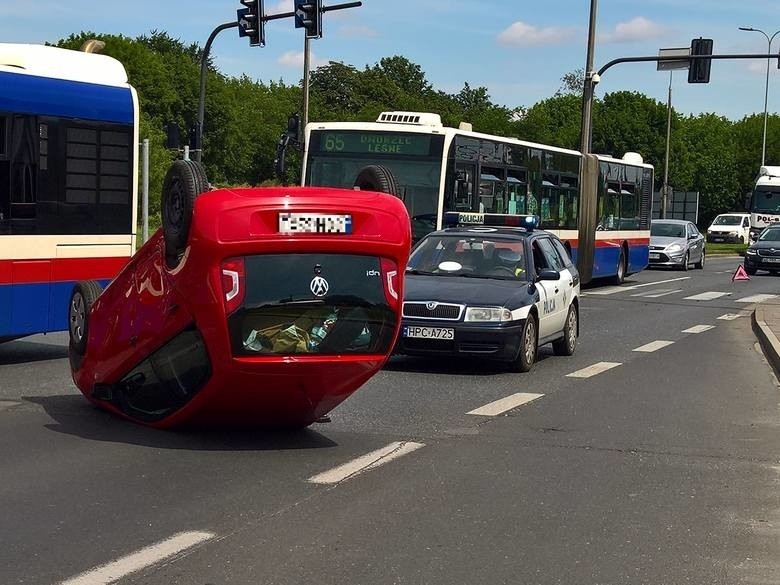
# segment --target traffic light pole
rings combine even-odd
[[[224,23],[214,29],[208,39],[204,48],[201,59],[198,115],[196,127],[196,133],[194,155],[194,159],[198,162],[202,162],[202,145],[203,127],[205,115],[205,98],[206,80],[209,54],[213,43],[219,33],[232,28],[237,28],[240,24],[236,21]]]

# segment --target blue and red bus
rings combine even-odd
[[[640,154],[628,153],[621,159],[605,156],[583,156],[580,152],[516,139],[473,132],[469,124],[461,124],[459,128],[444,127],[438,114],[409,112],[384,112],[374,123],[350,122],[311,123],[306,127],[303,185],[349,187],[369,167],[380,175],[373,179],[374,186],[391,186],[403,198],[411,218],[414,238],[418,240],[429,232],[443,227],[447,212],[459,212],[467,223],[479,223],[484,214],[505,216],[511,225],[513,216],[539,215],[541,227],[556,234],[566,244],[577,263],[584,283],[593,278],[609,278],[620,284],[626,275],[640,271],[648,265],[651,210],[654,174],[652,166],[644,163]]]
[[[68,300],[76,280],[92,279],[107,283],[124,265],[135,249],[138,153],[138,98],[121,63],[108,56],[39,45],[0,44],[0,341],[34,334],[68,329]]]

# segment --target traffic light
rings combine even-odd
[[[709,83],[710,77],[711,59],[704,58],[698,59],[691,59],[688,74],[688,83]],[[712,39],[697,38],[692,40],[690,54],[692,56],[708,56],[712,55],[713,43]]]
[[[248,37],[250,41],[250,46],[265,46],[265,40],[263,0],[240,0],[240,3],[246,7],[237,11],[238,28],[240,37]]]
[[[305,28],[306,38],[313,39],[322,37],[322,11],[321,0],[295,0],[295,7],[294,11],[296,28]]]

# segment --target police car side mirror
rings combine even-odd
[[[561,277],[560,273],[554,270],[548,269],[544,269],[539,273],[537,277],[537,281],[558,281]]]

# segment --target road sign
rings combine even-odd
[[[750,279],[743,266],[744,265],[739,265],[732,277],[732,282],[739,281],[749,281]]]
[[[685,57],[679,60],[663,61],[657,62],[657,71],[688,69],[689,63],[690,47],[685,47],[683,48],[675,48],[659,49],[658,57]]]

